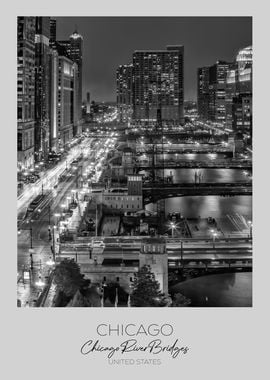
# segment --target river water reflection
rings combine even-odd
[[[191,299],[191,306],[198,307],[252,307],[252,272],[243,273],[238,272],[236,273],[230,273],[211,275],[201,277],[189,280],[178,284],[172,288],[174,292],[179,292]]]
[[[228,182],[226,183],[235,182],[241,182],[243,181],[248,182],[252,180],[247,174],[247,172],[240,169],[219,169],[221,168],[215,169],[202,168],[198,169],[165,169],[164,177],[173,176],[173,183],[185,183],[189,182],[193,183],[198,182],[202,183],[209,182]],[[162,170],[158,170],[158,176],[162,177]]]
[[[184,217],[189,218],[196,218],[199,216],[205,218],[210,216],[216,218],[221,218],[229,214],[239,214],[251,219],[252,215],[252,196],[236,196],[232,197],[210,196],[187,196],[183,197],[179,197],[167,198],[165,201],[165,213],[180,212]],[[145,207],[149,210],[154,211],[156,207],[152,204],[150,204]]]

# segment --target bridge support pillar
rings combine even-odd
[[[168,256],[166,248],[166,243],[164,238],[144,238],[142,242],[141,250],[139,256],[139,263],[140,267],[145,265],[150,266],[151,270],[155,275],[155,279],[159,282],[161,292],[168,296]]]

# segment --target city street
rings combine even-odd
[[[39,184],[44,183],[57,184],[57,187],[49,190],[44,186],[43,190],[46,195],[46,199],[45,206],[39,209],[32,214],[30,220],[27,218],[21,221],[18,232],[17,243],[17,257],[18,279],[19,283],[18,290],[18,299],[31,301],[36,300],[41,290],[41,287],[34,285],[40,274],[44,282],[51,266],[48,262],[53,259],[53,239],[49,232],[49,227],[52,231],[53,226],[56,226],[59,218],[63,211],[63,205],[66,205],[67,197],[72,197],[75,190],[78,189],[79,182],[83,180],[83,174],[92,163],[97,159],[97,168],[104,159],[100,153],[103,149],[104,145],[101,140],[95,143],[93,139],[87,139],[71,153],[67,161],[68,175],[63,181],[58,182],[59,175],[66,170],[66,166],[65,162],[61,163],[56,167],[44,174],[45,180],[41,179]],[[29,203],[36,193],[33,194],[25,192],[20,199],[21,203],[20,212],[18,215],[22,214],[22,210],[26,209]],[[23,282],[23,277],[24,271],[30,271],[31,277],[29,280]],[[71,162],[84,153],[79,162],[72,166]],[[104,144],[108,145],[109,139],[107,139]],[[97,171],[94,177],[101,172]],[[91,143],[94,148],[90,150]]]

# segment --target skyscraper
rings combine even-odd
[[[83,67],[82,63],[83,45],[83,38],[77,31],[73,31],[75,32],[70,36],[70,56],[71,60],[77,64],[78,70],[78,116],[80,120],[82,116],[81,110],[82,102],[82,71]]]
[[[76,131],[75,134],[80,133],[81,131],[82,107],[82,70],[83,64],[82,66],[83,43],[83,37],[75,30],[73,34],[71,35],[69,40],[56,41],[57,48],[59,55],[65,56],[73,61],[77,66],[77,82],[78,84],[77,89],[78,93],[77,100],[77,108],[78,122],[75,127]]]
[[[56,35],[57,37],[56,30],[57,24],[55,19],[50,18],[50,43],[54,43],[56,40]]]
[[[58,59],[59,64],[58,67],[58,102],[57,117],[59,145],[61,148],[65,148],[74,135],[74,126],[77,121],[77,90],[76,92],[77,84],[77,65],[71,60],[64,56],[59,56]]]
[[[58,86],[59,64],[58,54],[55,49],[51,49],[49,56],[49,63],[50,79],[49,94],[50,92],[49,107],[50,132],[49,134],[50,138],[49,143],[49,150],[52,152],[58,152],[59,147],[58,144],[58,90],[59,92]],[[61,96],[60,99],[61,101]]]
[[[34,162],[34,140],[35,118],[35,37],[36,21],[35,17],[18,17],[17,30],[17,140],[18,168],[21,169],[33,167]]]
[[[225,122],[226,118],[226,80],[227,74],[229,67],[229,63],[224,61],[217,61],[214,65],[209,68],[209,120],[216,122]]]
[[[48,156],[49,150],[49,80],[49,55],[50,49],[49,45],[50,31],[50,17],[36,17],[35,51],[35,159],[39,160]]]
[[[168,125],[184,125],[184,112],[183,108],[184,98],[184,46],[167,46],[167,50],[145,50],[135,51],[133,55],[134,78],[133,95],[133,118],[136,123],[149,125],[159,123],[159,119]]]
[[[209,67],[202,67],[197,70],[197,99],[198,115],[200,119],[207,120],[209,116]]]
[[[236,56],[234,61],[230,66],[226,81],[226,126],[236,132],[241,131],[245,133],[249,131],[251,134],[252,130],[252,45],[240,50]],[[243,110],[240,110],[241,106]]]
[[[117,71],[117,99],[118,117],[118,121],[122,122],[126,122],[130,120],[132,113],[132,100],[133,78],[133,65],[120,65]]]

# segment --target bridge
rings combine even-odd
[[[175,184],[167,183],[148,183],[143,185],[144,204],[146,204],[154,202],[154,203],[161,199],[173,197],[191,196],[208,195],[230,196],[243,195],[252,195],[252,182],[237,182],[235,183],[198,183],[200,184],[184,183]]]
[[[141,154],[169,154],[167,153],[176,154],[201,153],[201,154],[214,153],[232,154],[233,150],[233,148],[229,146],[228,147],[212,145],[208,146],[200,147],[200,146],[174,147],[167,147],[165,143],[163,148],[162,150],[161,144],[154,143],[148,142],[150,143],[144,143],[144,145],[138,144],[136,146],[136,152],[140,153]],[[151,146],[153,146],[154,144],[157,148],[153,150]],[[150,144],[150,147],[145,146]],[[177,144],[173,144],[171,145],[175,145]]]
[[[171,138],[179,138],[185,140],[193,139],[200,140],[211,140],[221,141],[228,138],[228,133],[224,133],[215,135],[210,131],[194,130],[166,130],[164,127],[163,130],[159,130],[153,129],[152,131],[148,130],[143,130],[138,127],[137,133],[133,130],[128,131],[128,136],[135,138],[139,138],[143,135],[147,138],[162,138],[162,136],[167,136]]]
[[[164,160],[164,162],[159,161],[153,166],[151,162],[146,163],[138,162],[134,164],[134,169],[136,173],[142,170],[164,169],[191,168],[208,168],[241,169],[252,170],[252,163],[250,162],[221,160],[205,161],[194,161],[196,160],[188,161],[182,161]]]
[[[179,267],[203,269],[212,268],[252,268],[252,239],[248,238],[224,238],[216,239],[214,246],[212,239],[191,239],[187,238],[183,239],[167,238],[166,242],[168,258],[168,266],[175,268]],[[58,260],[65,258],[73,258],[79,265],[89,265],[96,257],[98,260],[98,264],[103,267],[121,267],[121,262],[126,268],[138,266],[141,243],[141,239],[146,237],[134,236],[136,237],[99,237],[98,239],[104,241],[104,247],[91,250],[91,238],[79,240],[73,243],[65,244],[61,244],[61,252]]]

